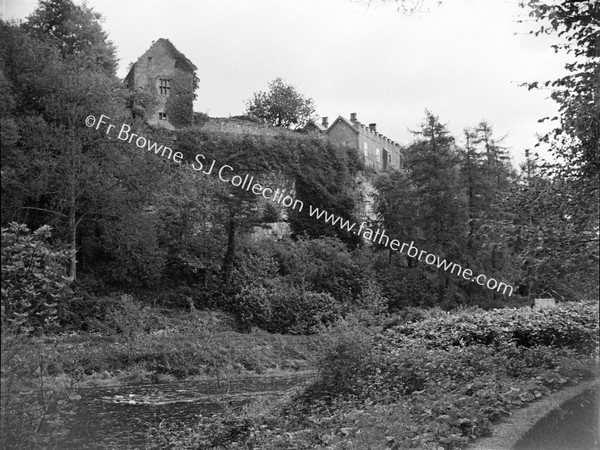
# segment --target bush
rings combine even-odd
[[[266,287],[256,286],[244,289],[235,299],[233,309],[243,327],[247,330],[254,326],[258,327],[273,333],[287,333],[304,334],[312,332],[320,325],[326,325],[332,323],[340,314],[339,308],[333,298],[327,293],[304,292],[292,286],[276,281]]]
[[[327,341],[317,361],[317,368],[320,379],[310,388],[309,392],[316,392],[320,397],[329,398],[341,395],[356,395],[364,391],[366,387],[365,381],[368,373],[373,367],[373,338],[365,328],[355,321],[349,320],[341,320],[323,336]]]
[[[84,292],[78,292],[66,302],[65,307],[59,317],[62,332],[67,331],[101,331],[105,329],[104,323],[106,320],[108,312],[114,307],[119,300],[114,297],[105,295],[101,296],[97,296]]]
[[[59,353],[56,348],[43,348],[29,335],[7,333],[3,328],[2,337],[1,377],[0,428],[0,448],[18,450],[55,448],[61,436],[67,432],[66,422],[70,414],[68,404],[77,398],[73,387],[77,368],[73,366],[67,376],[57,377],[46,376],[54,370],[52,361]]]
[[[335,238],[321,238],[317,239],[300,239],[295,242],[281,242],[275,248],[274,257],[278,264],[279,275],[285,277],[289,283],[310,291],[329,293],[338,303],[349,304],[356,303],[367,283],[368,277],[364,270],[357,264],[352,255],[341,241]]]
[[[71,252],[61,247],[55,248],[49,243],[51,235],[51,226],[45,225],[32,233],[26,226],[12,222],[8,228],[2,228],[1,259],[1,317],[3,330],[7,325],[13,329],[35,331],[49,330],[58,326],[58,317],[64,310],[65,303],[72,294],[69,284],[70,280],[65,276]]]
[[[585,354],[589,354],[597,348],[599,340],[598,333],[598,303],[574,303],[560,305],[554,308],[542,309],[523,308],[488,311],[468,309],[456,314],[448,315],[411,324],[401,325],[389,330],[388,337],[398,342],[405,338],[421,341],[433,348],[446,348],[450,346],[490,345],[499,346],[514,343],[518,346],[531,347],[540,345],[558,347],[571,348]]]

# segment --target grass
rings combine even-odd
[[[160,442],[163,447],[176,443],[178,449],[205,448],[231,448],[291,449],[314,448],[343,449],[401,449],[410,448],[444,450],[462,449],[479,438],[490,434],[494,425],[514,411],[567,386],[598,377],[598,302],[565,305],[546,311],[536,311],[528,308],[496,311],[470,309],[448,314],[425,311],[418,323],[389,321],[386,327],[365,328],[356,323],[343,323],[322,338],[325,344],[318,360],[319,376],[315,383],[286,402],[249,408],[233,418],[204,418],[193,428],[175,433],[166,425],[149,445]]]
[[[33,339],[27,344],[36,348],[45,355],[46,375],[53,377],[72,375],[78,380],[78,385],[168,381],[193,377],[216,377],[234,374],[262,374],[266,373],[314,370],[314,356],[320,345],[319,338],[315,336],[296,336],[271,334],[264,332],[242,334],[233,330],[226,316],[222,313],[202,312],[172,314],[162,316],[160,327],[153,327],[151,331],[95,333],[80,333]]]
[[[387,320],[383,326],[366,326],[357,321],[342,321],[333,328],[312,336],[279,335],[262,332],[238,334],[230,317],[221,313],[195,311],[166,314],[147,309],[125,310],[105,332],[34,338],[24,343],[16,362],[8,372],[21,386],[34,385],[36,380],[76,380],[79,385],[170,381],[200,377],[224,377],[319,369],[316,383],[283,399],[249,405],[243,411],[201,418],[196,426],[183,429],[165,423],[150,432],[148,448],[239,448],[284,449],[317,448],[344,449],[458,449],[491,432],[493,425],[514,411],[565,387],[598,376],[598,303],[565,304],[543,312],[526,308],[491,311],[469,308],[449,313],[434,310],[421,310]],[[57,384],[55,397],[61,402],[65,391]]]
[[[0,448],[60,448],[60,438],[67,433],[73,410],[68,406],[78,399],[77,387],[99,386],[212,378],[226,383],[235,377],[252,374],[268,375],[304,371],[314,371],[316,350],[321,346],[318,336],[285,336],[260,332],[242,334],[235,331],[231,318],[222,313],[196,311],[182,313],[133,309],[114,321],[115,326],[96,333],[73,333],[38,337],[8,333],[3,330],[1,364],[2,405],[0,419],[3,432],[0,441]]]

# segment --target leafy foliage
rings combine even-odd
[[[51,230],[50,226],[44,226],[33,232],[24,225],[12,223],[8,228],[2,228],[1,272],[2,284],[2,327],[16,331],[50,331],[58,325],[59,315],[65,312],[65,305],[72,293],[69,287],[69,280],[66,276],[66,267],[71,253],[63,248],[55,248],[50,244]]]
[[[480,231],[484,234],[496,236],[496,241],[503,241],[502,247],[507,248],[513,255],[513,259],[522,269],[523,285],[530,283],[534,292],[546,292],[560,299],[571,300],[598,297],[598,248],[597,227],[598,207],[594,197],[581,197],[572,180],[559,178],[549,178],[533,171],[525,180],[512,188],[510,194],[506,195],[502,202],[501,207],[505,212],[501,220],[487,222]]]
[[[488,312],[468,309],[460,313],[391,328],[385,333],[392,338],[387,344],[398,344],[405,338],[414,339],[434,348],[447,349],[451,346],[465,347],[473,345],[482,345],[498,347],[506,347],[512,344],[525,347],[542,346],[568,348],[584,353],[592,352],[599,344],[598,334],[599,330],[598,323],[594,315],[599,305],[589,304],[565,304],[549,309],[532,309],[526,308],[497,310]]]
[[[1,376],[0,425],[2,431],[0,438],[0,448],[17,450],[51,448],[58,448],[60,440],[68,431],[67,425],[71,416],[71,405],[78,397],[73,386],[78,377],[77,366],[66,366],[64,376],[59,378],[52,378],[47,375],[52,369],[52,360],[58,357],[57,346],[48,346],[43,350],[33,342],[32,338],[23,334],[15,334],[7,331],[3,323],[2,334]]]
[[[307,291],[303,292],[296,288],[280,283],[265,287],[251,287],[242,290],[235,301],[234,310],[242,325],[247,329],[251,326],[257,326],[269,332],[276,333],[301,333],[306,334],[315,331],[319,325],[332,323],[339,315],[340,307],[329,294]]]
[[[377,180],[376,185],[378,192],[375,205],[385,229],[408,242],[414,241],[417,247],[426,246],[428,250],[442,257],[459,261],[464,248],[464,229],[465,217],[464,199],[458,176],[458,155],[454,146],[454,139],[439,118],[427,110],[426,117],[419,130],[414,132],[418,140],[406,150],[406,170],[392,173]],[[441,304],[444,300],[450,287],[451,279],[446,272],[440,269],[438,273],[437,292],[437,302]],[[410,257],[406,263],[420,273],[428,269],[418,267],[418,260]]]
[[[101,27],[102,16],[86,5],[76,5],[70,0],[40,0],[38,7],[28,19],[24,26],[27,31],[38,40],[47,41],[52,45],[58,47],[63,57],[76,59],[83,63],[89,68],[98,67],[110,74],[115,72],[117,66],[116,47],[107,39],[108,35]]]
[[[332,238],[310,239],[301,238],[296,241],[281,241],[275,244],[267,242],[245,243],[241,250],[234,274],[236,296],[228,302],[228,307],[246,329],[256,326],[271,332],[284,333],[315,333],[321,326],[330,324],[346,314],[359,311],[369,311],[373,314],[381,313],[385,307],[386,301],[370,278],[370,274],[356,264],[352,255],[341,241]]]
[[[306,98],[296,90],[294,86],[286,83],[280,78],[276,78],[268,84],[269,90],[268,92],[259,91],[254,93],[253,98],[246,102],[247,109],[247,113],[263,119],[269,123],[279,127],[284,127],[289,128],[294,126],[299,127],[303,126],[313,115],[315,111],[314,103],[311,98]]]
[[[535,279],[541,271],[544,284],[566,298],[581,295],[598,295],[599,247],[598,239],[600,146],[600,107],[598,101],[598,80],[600,76],[600,47],[598,40],[600,29],[600,5],[593,1],[559,1],[531,0],[522,4],[539,26],[531,34],[557,34],[563,41],[554,47],[555,52],[564,51],[574,59],[565,66],[567,75],[555,80],[525,83],[529,89],[552,88],[551,96],[559,105],[559,116],[552,118],[556,125],[552,131],[540,138],[540,142],[549,144],[556,161],[541,165],[541,173],[532,178],[528,170],[527,185],[517,193],[517,201],[522,201],[524,192],[533,202],[536,218],[522,228],[529,235],[524,246],[530,268],[528,275]],[[565,280],[563,269],[574,274],[573,280]]]
[[[195,93],[190,91],[190,85],[196,84],[196,74],[181,73],[177,72],[171,80],[171,85],[172,93],[167,100],[166,111],[170,121],[176,128],[182,128],[192,125],[194,121],[193,112],[193,102],[196,97]]]
[[[598,348],[597,331],[588,333],[582,342],[580,334],[586,325],[594,322],[598,312],[598,304],[580,304],[553,309],[543,320],[537,313],[510,311],[497,315],[474,309],[463,310],[450,314],[437,310],[420,312],[422,322],[405,325],[415,332],[410,337],[404,334],[405,326],[401,325],[383,331],[365,329],[353,322],[342,323],[332,331],[319,360],[319,378],[303,392],[295,395],[282,404],[277,402],[265,411],[264,407],[248,408],[233,420],[203,418],[197,425],[186,430],[168,428],[151,442],[173,437],[181,448],[193,448],[199,441],[211,449],[219,445],[210,441],[211,436],[229,436],[228,446],[234,449],[247,447],[273,449],[328,447],[353,449],[380,448],[456,449],[465,447],[475,439],[489,434],[493,425],[512,412],[565,386],[595,375],[595,358]],[[551,327],[563,337],[558,340],[542,338],[530,347],[503,342],[499,345],[484,336],[492,330],[502,333],[528,328],[530,318],[535,322],[530,329],[532,338],[545,327]],[[452,328],[445,323],[452,323],[460,335],[467,336],[483,327],[479,340],[466,345],[436,345],[436,341]]]
[[[122,211],[143,201],[144,191],[131,192],[133,187],[148,173],[134,171],[135,163],[145,166],[140,154],[123,151],[120,144],[112,143],[95,130],[85,126],[85,119],[90,113],[98,117],[103,113],[116,122],[126,117],[122,87],[115,74],[96,64],[86,64],[86,58],[95,58],[94,47],[85,46],[71,54],[62,55],[57,40],[38,40],[36,30],[39,24],[21,28],[1,22],[0,28],[3,37],[0,55],[7,80],[15,97],[11,110],[5,111],[3,119],[13,131],[12,137],[3,143],[2,162],[7,179],[2,185],[2,199],[14,197],[3,210],[3,225],[11,221],[24,222],[34,228],[46,223],[54,226],[57,236],[68,242],[72,251],[70,276],[76,278],[76,253],[85,231],[91,234],[99,232],[101,222],[114,223]],[[89,26],[99,26],[93,17],[84,16],[91,21]],[[34,14],[32,20],[50,16]],[[30,30],[31,36],[23,31]]]
[[[552,81],[527,83],[529,89],[552,86],[553,90],[551,97],[558,103],[560,115],[558,126],[541,140],[545,142],[553,141],[554,154],[562,160],[555,168],[561,174],[583,180],[588,179],[591,183],[586,187],[597,192],[598,178],[600,166],[600,107],[597,102],[598,88],[600,48],[598,44],[598,33],[600,33],[600,6],[597,2],[589,0],[576,2],[565,0],[554,2],[542,0],[531,0],[523,4],[529,11],[529,16],[540,23],[539,28],[530,32],[536,34],[557,34],[564,39],[564,43],[554,46],[555,51],[564,51],[574,57],[574,62],[566,64],[568,75]]]

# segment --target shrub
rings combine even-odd
[[[325,293],[305,292],[279,281],[275,281],[266,287],[256,286],[244,289],[235,299],[233,309],[243,327],[248,331],[253,325],[273,333],[290,333],[303,334],[312,332],[317,326],[332,323],[340,314],[339,308],[334,300],[330,295]]]
[[[71,367],[67,377],[50,377],[46,375],[54,370],[53,361],[59,353],[56,348],[43,348],[29,335],[8,333],[3,328],[2,337],[1,377],[2,375],[0,410],[0,448],[17,450],[49,448],[55,448],[60,437],[67,432],[66,422],[69,415],[69,403],[77,398],[73,388],[77,367]]]
[[[492,345],[499,346],[514,343],[518,346],[531,347],[539,345],[557,347],[571,348],[587,355],[598,347],[598,304],[573,303],[561,305],[553,308],[539,310],[527,308],[486,311],[480,310],[466,310],[460,313],[430,319],[415,323],[397,326],[389,331],[388,337],[397,342],[407,338],[421,341],[434,348],[446,348],[450,346]]]
[[[397,301],[392,305],[397,308],[401,308],[405,306],[431,307],[437,303],[437,275],[430,272],[425,268],[417,267],[418,268],[409,269],[404,276],[398,287]]]
[[[115,307],[115,304],[119,301],[114,297],[105,295],[97,296],[84,292],[78,292],[66,302],[66,305],[59,317],[61,325],[61,331],[101,331],[105,329],[104,323],[110,309]]]
[[[360,394],[367,387],[364,383],[367,373],[373,369],[373,338],[366,328],[355,321],[349,320],[340,320],[324,337],[327,341],[317,361],[317,366],[319,378],[308,392],[316,392],[323,397],[334,397],[339,395]]]
[[[295,242],[282,242],[275,247],[275,258],[278,264],[279,274],[287,278],[288,282],[307,290],[328,293],[340,303],[351,304],[357,302],[364,286],[368,279],[364,271],[355,261],[345,245],[339,240],[335,238],[321,238],[317,239],[300,239]]]
[[[72,294],[66,274],[66,270],[70,257],[70,251],[60,247],[55,248],[50,243],[51,227],[46,225],[33,232],[25,226],[12,222],[8,228],[2,228],[1,259],[1,315],[2,325],[17,329],[38,330],[48,330],[57,326],[59,314],[63,311],[66,300]]]

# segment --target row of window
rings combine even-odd
[[[367,142],[363,142],[363,149],[364,157],[367,158],[368,156],[368,144]],[[381,150],[380,148],[376,148],[376,161],[381,164]],[[388,151],[387,156],[388,163],[391,163],[392,159],[392,155]]]

